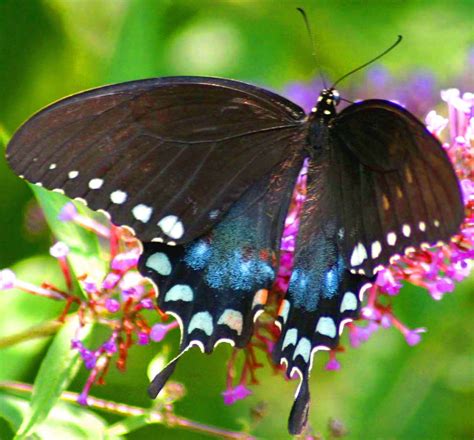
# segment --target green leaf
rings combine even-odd
[[[31,411],[28,417],[24,419],[16,438],[21,439],[25,438],[30,434],[35,431],[36,427],[44,421],[64,390],[67,388],[71,381],[75,376],[80,366],[80,357],[76,350],[71,350],[71,341],[76,335],[77,330],[79,326],[79,320],[77,316],[72,316],[67,321],[63,327],[54,339],[41,365],[35,380],[33,393],[31,399]],[[87,326],[82,329],[83,333],[81,338],[90,333],[92,326]]]
[[[1,417],[5,419],[8,423],[13,431],[16,432],[21,425],[23,419],[28,415],[29,409],[28,402],[24,399],[15,396],[11,396],[6,394],[0,394],[0,413]]]
[[[149,363],[147,369],[147,376],[150,381],[152,381],[158,373],[162,371],[170,360],[170,347],[167,345],[163,345],[161,351],[157,353]]]
[[[56,439],[79,440],[104,439],[105,440],[120,440],[120,436],[107,433],[107,425],[105,420],[90,410],[70,404],[62,402],[55,406],[50,416],[44,423],[39,426],[36,433],[40,438],[45,440]]]
[[[45,190],[45,189],[34,185],[30,185],[36,197],[44,212],[47,221],[55,237],[69,246],[70,250],[68,258],[72,268],[76,276],[80,276],[87,274],[89,278],[98,282],[102,281],[106,273],[108,258],[105,246],[101,246],[99,238],[97,235],[70,221],[62,221],[57,218],[64,205],[72,201],[61,194]],[[78,203],[76,206],[78,210],[82,215],[103,221],[99,214],[95,214],[85,207]]]
[[[97,439],[118,440],[123,437],[109,432],[105,420],[90,410],[71,404],[63,402],[59,402],[52,410],[47,420],[43,423],[37,426],[35,433],[28,436],[28,440],[33,438],[48,440],[53,439],[84,440]],[[21,424],[22,420],[29,416],[29,401],[23,398],[6,394],[0,394],[0,411],[1,417],[5,419],[14,432]]]
[[[133,416],[127,417],[111,426],[107,430],[107,434],[113,436],[123,435],[129,433],[152,423],[148,415],[144,414],[143,415]]]
[[[1,147],[5,148],[8,142],[10,137],[5,128],[0,123],[0,149]]]
[[[5,311],[0,322],[0,337],[5,338],[26,330],[38,324],[48,322],[60,315],[65,306],[64,302],[51,300],[16,289],[1,292],[0,299],[0,310]],[[0,380],[22,380],[33,368],[37,369],[38,359],[51,341],[51,337],[41,339],[34,339],[0,350]],[[32,257],[18,262],[10,268],[15,272],[18,279],[36,285],[46,281],[55,285],[61,289],[65,288],[64,279],[57,263],[52,257],[44,255]]]

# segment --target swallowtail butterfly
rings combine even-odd
[[[18,130],[7,147],[7,158],[12,169],[30,182],[85,200],[91,209],[107,211],[115,224],[131,227],[144,245],[139,270],[158,286],[158,306],[178,319],[182,331],[180,354],[195,344],[208,353],[222,340],[242,348],[248,343],[257,314],[262,310],[278,269],[280,241],[293,189],[303,163],[307,161],[307,193],[300,221],[292,277],[277,320],[282,333],[273,353],[274,361],[285,365],[288,376],[298,373],[301,379],[289,419],[289,432],[300,433],[306,422],[310,398],[308,382],[314,352],[336,346],[345,323],[358,317],[363,292],[370,284],[378,267],[387,264],[392,256],[403,253],[407,248],[448,239],[456,233],[464,215],[458,180],[442,146],[413,115],[397,104],[377,99],[358,102],[336,114],[339,94],[333,87],[322,91],[310,115],[284,97],[251,85],[224,79],[197,77],[172,77],[136,81],[103,87],[68,97],[38,112]],[[179,355],[154,379],[148,390],[155,398],[174,369]]]

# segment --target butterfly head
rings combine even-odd
[[[338,91],[332,88],[328,89],[323,89],[319,97],[318,98],[316,106],[312,108],[312,113],[316,115],[317,117],[321,117],[326,119],[335,116],[336,112],[336,107],[340,102],[340,96]]]

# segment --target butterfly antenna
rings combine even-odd
[[[316,55],[316,51],[315,42],[311,27],[305,11],[304,10],[304,9],[297,7],[299,8],[296,8],[301,14],[305,23],[306,28],[310,39],[311,41],[312,51],[312,55],[316,63],[322,81],[325,89],[327,89],[327,85],[326,82],[325,77],[319,65]]]
[[[403,37],[399,35],[395,43],[393,43],[390,47],[374,58],[360,66],[349,72],[338,79],[331,87],[331,89],[336,88],[334,87],[344,79],[356,72],[364,68],[373,63],[384,56],[391,51],[401,42]]]
[[[346,102],[350,104],[355,104],[355,102],[344,98],[342,97],[340,97],[340,100]]]

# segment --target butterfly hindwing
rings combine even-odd
[[[210,353],[218,341],[223,340],[230,341],[239,348],[245,345],[250,337],[253,325],[252,302],[256,305],[259,298],[265,299],[266,295],[262,290],[266,288],[273,270],[269,261],[260,260],[259,264],[265,267],[269,277],[262,276],[262,289],[235,290],[234,294],[225,294],[217,288],[213,287],[212,281],[206,278],[205,268],[212,252],[211,241],[204,238],[197,240],[186,246],[169,246],[159,243],[145,243],[142,261],[141,272],[155,282],[159,290],[158,305],[164,311],[176,317],[182,325],[182,346],[185,347],[192,343],[201,347],[204,352]],[[254,312],[260,308],[256,306]]]
[[[398,105],[383,100],[369,100],[348,107],[337,116],[329,129],[330,159],[334,185],[333,196],[338,203],[337,211],[342,216],[341,223],[344,233],[339,239],[346,261],[354,270],[371,275],[378,266],[387,264],[391,256],[403,253],[424,243],[433,244],[440,240],[447,240],[457,231],[464,216],[464,211],[459,185],[448,156],[438,140],[413,116]]]
[[[319,350],[328,350],[337,346],[344,324],[357,318],[359,314],[363,291],[369,286],[371,280],[364,276],[352,274],[338,245],[338,236],[340,232],[340,220],[335,210],[336,204],[331,195],[331,188],[328,184],[331,173],[329,161],[323,159],[328,151],[322,151],[319,160],[310,160],[308,166],[306,196],[301,215],[292,273],[287,293],[280,307],[277,324],[281,329],[281,335],[273,353],[275,363],[284,363],[288,377],[298,374],[302,381],[298,389],[289,422],[289,431],[294,434],[300,433],[304,426],[309,399],[309,387],[307,383],[314,353]]]
[[[92,209],[101,209],[110,213],[114,224],[131,226],[142,241],[158,240],[185,243],[206,232],[221,219],[227,210],[250,186],[289,156],[290,150],[296,148],[304,113],[299,107],[283,98],[259,88],[234,81],[199,77],[173,77],[138,81],[99,88],[64,99],[39,112],[22,126],[9,143],[7,157],[12,168],[31,182],[64,192],[70,197],[84,199]]]
[[[160,243],[144,243],[144,251],[140,259],[139,267],[142,274],[154,281],[158,290],[158,305],[163,311],[171,314],[179,320],[182,333],[180,351],[185,351],[189,346],[198,345],[204,352],[211,352],[219,342],[224,341],[241,348],[247,344],[252,334],[254,321],[266,303],[268,292],[274,281],[278,268],[280,239],[293,187],[298,174],[300,159],[294,157],[255,184],[229,211],[223,220],[209,233],[185,245],[171,246]],[[153,388],[155,394],[164,383],[161,377],[173,370],[170,366],[155,382],[160,385]]]

